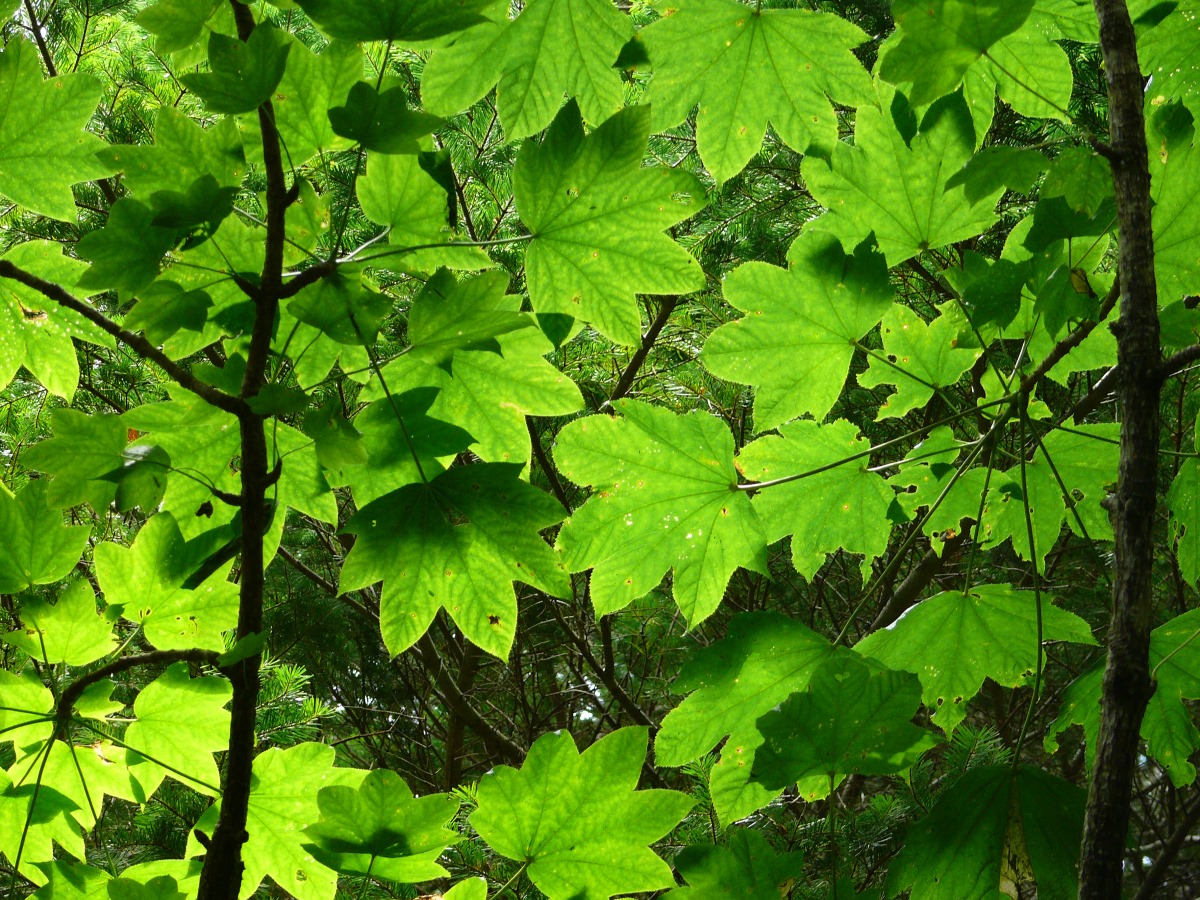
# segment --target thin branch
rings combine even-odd
[[[654,319],[642,339],[641,343],[619,378],[608,399],[606,405],[611,405],[627,394],[653,346],[677,305],[680,298],[672,296],[664,298]]]
[[[216,665],[218,654],[212,651],[194,648],[181,650],[156,650],[117,659],[81,677],[70,684],[63,692],[56,707],[55,716],[61,722],[69,721],[72,710],[86,690],[93,685],[109,677],[140,666],[167,664],[183,661],[206,665]]]
[[[29,273],[6,260],[0,259],[0,276],[12,279],[36,291],[51,300],[83,317],[111,336],[126,344],[144,358],[152,361],[181,386],[218,408],[240,417],[251,412],[249,407],[244,401],[200,380],[173,360],[143,336],[123,329],[94,308],[56,284]]]

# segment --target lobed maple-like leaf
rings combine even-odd
[[[115,346],[112,338],[78,313],[60,306],[36,291],[15,280],[0,279],[0,331],[5,337],[0,343],[0,384],[7,386],[22,365],[52,394],[67,400],[73,396],[79,381],[79,366],[73,338],[108,347]],[[63,253],[63,245],[56,242],[37,240],[24,242],[8,250],[0,258],[36,276],[59,285],[74,285],[85,270],[84,263]]]
[[[851,51],[869,39],[863,30],[834,14],[804,10],[764,10],[732,0],[675,0],[659,5],[665,16],[638,32],[655,70],[648,94],[658,128],[679,125],[697,104],[696,149],[718,185],[740,172],[761,147],[768,121],[793,150],[829,152],[838,138],[838,122],[830,99],[850,107],[870,101],[872,79]]]
[[[912,765],[924,752],[940,742],[935,734],[910,722],[920,702],[920,683],[912,674],[890,670],[879,671],[851,651],[832,654],[815,668],[805,688],[759,718],[756,726],[764,741],[755,756],[751,778],[776,791],[795,782],[824,777],[804,795],[809,801],[827,796],[842,776],[852,774],[878,775],[898,772]]]
[[[778,428],[778,434],[762,437],[746,446],[738,456],[738,467],[750,481],[765,484],[756,491],[752,505],[765,526],[767,539],[771,543],[791,534],[792,561],[797,571],[810,579],[825,561],[827,554],[841,551],[862,554],[864,572],[886,548],[892,522],[890,510],[894,502],[894,492],[880,474],[870,471],[869,446],[852,423],[841,420],[822,426],[812,421],[798,421]],[[796,476],[795,480],[769,485],[765,483]]]
[[[107,604],[118,609],[126,619],[140,622],[150,643],[160,649],[203,648],[224,651],[223,632],[237,625],[238,590],[236,585],[227,581],[228,567],[220,569],[193,591],[181,586],[203,559],[204,548],[188,548],[174,516],[167,512],[160,512],[149,519],[128,549],[110,541],[99,544],[94,551],[96,574]]]
[[[682,417],[638,401],[622,400],[613,405],[622,417],[593,416],[570,423],[559,432],[554,455],[561,473],[578,484],[592,486],[594,493],[561,529],[558,540],[566,566],[573,572],[591,568],[591,599],[599,615],[617,611],[655,588],[669,570],[673,570],[672,595],[691,626],[705,620],[718,606],[732,573],[740,566],[765,573],[764,531],[746,493],[738,490],[738,476],[733,464],[733,439],[725,423],[699,410]]]
[[[458,283],[448,271],[442,270],[432,278],[410,308],[408,326],[409,352],[383,368],[382,374],[393,392],[434,387],[438,392],[429,410],[432,417],[457,424],[470,432],[469,450],[487,461],[528,463],[530,456],[530,440],[526,416],[565,416],[583,409],[583,398],[574,382],[544,357],[555,349],[531,315],[519,312],[521,296],[505,293],[509,277],[502,271],[488,272]],[[364,390],[362,399],[379,397],[383,390],[375,383]]]
[[[849,107],[868,103],[872,89],[869,75],[851,51],[869,39],[859,27],[834,14],[797,9],[764,9],[733,0],[669,0],[658,5],[663,17],[639,32],[655,71],[648,91],[657,130],[679,124],[698,105],[696,128],[698,154],[719,185],[738,173],[761,147],[768,122],[785,142],[797,151],[829,153],[837,139],[837,120],[830,99]]]
[[[48,502],[65,508],[88,501],[97,512],[105,510],[116,495],[116,485],[101,480],[103,476],[122,466],[128,431],[117,415],[89,413],[67,408],[53,410],[50,421],[51,434],[24,452],[23,460],[25,464],[50,476],[50,483],[46,495]]]
[[[1149,665],[1156,681],[1155,691],[1150,697],[1139,733],[1147,742],[1147,750],[1162,766],[1175,786],[1191,784],[1196,779],[1196,768],[1189,758],[1200,746],[1200,735],[1185,700],[1200,699],[1197,683],[1200,678],[1200,643],[1195,640],[1200,631],[1200,610],[1191,610],[1155,628],[1150,635]],[[1048,730],[1045,742],[1046,749],[1052,752],[1058,747],[1058,736],[1072,724],[1082,724],[1086,740],[1085,751],[1089,768],[1094,759],[1100,724],[1100,702],[1104,667],[1102,661],[1084,672],[1064,692],[1059,714]]]
[[[901,38],[881,62],[880,76],[894,83],[908,82],[913,85],[908,97],[914,105],[925,105],[954,90],[968,69],[998,41],[1015,31],[1025,22],[1034,6],[1034,0],[895,0],[892,11]]]
[[[879,106],[865,105],[857,109],[854,147],[839,142],[828,161],[811,155],[804,160],[803,171],[813,197],[830,211],[809,226],[834,233],[849,252],[873,232],[879,247],[892,267],[923,251],[975,237],[996,222],[991,209],[1001,192],[1000,188],[973,203],[966,198],[963,188],[947,188],[948,179],[972,157],[976,139],[970,111],[961,95],[953,94],[932,105],[925,113],[914,137],[902,134],[895,120],[897,96],[886,85],[877,84]]]
[[[224,708],[232,696],[232,686],[226,678],[214,676],[190,677],[187,663],[175,663],[140,691],[134,703],[135,720],[127,729],[124,740],[131,752],[131,771],[149,797],[165,777],[170,777],[203,794],[216,797],[220,792],[220,776],[212,754],[228,748],[230,713]]]
[[[791,245],[787,270],[759,262],[744,263],[727,276],[722,287],[727,301],[747,315],[711,332],[700,356],[706,367],[717,377],[756,386],[754,405],[755,426],[765,431],[806,413],[820,421],[827,415],[842,392],[857,342],[876,326],[892,305],[893,295],[882,256],[871,248],[861,245],[853,255],[844,253],[839,243],[825,235],[807,233]]]
[[[577,107],[572,102],[561,111],[541,143],[526,142],[520,151],[513,175],[516,210],[533,236],[526,253],[525,266],[530,299],[537,313],[558,313],[584,320],[618,344],[631,345],[640,341],[640,315],[636,296],[686,293],[702,288],[705,279],[697,261],[662,231],[698,212],[705,203],[703,189],[696,177],[677,169],[641,165],[650,131],[650,113],[647,107],[628,107],[585,136]]]
[[[905,845],[888,869],[887,892],[893,895],[911,887],[911,900],[986,900],[1002,895],[1006,884],[1036,883],[1037,896],[1057,900],[1075,898],[1078,888],[1077,857],[1083,822],[1084,791],[1035,767],[988,766],[972,769],[939,797],[930,814],[910,828]]]
[[[803,853],[797,851],[776,854],[759,831],[746,828],[732,830],[727,845],[688,845],[675,857],[675,864],[686,883],[685,887],[674,888],[667,896],[676,900],[717,900],[721,898],[737,898],[741,900],[774,900],[787,894],[790,888],[799,882],[802,874]]]
[[[101,97],[101,85],[94,77],[80,73],[61,73],[45,81],[42,76],[42,64],[36,48],[21,38],[10,40],[0,56],[0,193],[31,212],[74,223],[77,216],[71,185],[108,176],[112,170],[96,156],[106,144],[85,129]]]
[[[1008,584],[975,585],[968,592],[948,591],[924,599],[887,628],[868,635],[855,646],[856,651],[891,668],[917,674],[922,684],[922,701],[933,710],[932,721],[949,734],[966,716],[966,704],[979,692],[986,677],[1013,689],[1032,677],[1037,661],[1037,639],[1096,645],[1088,624],[1077,616],[1052,604],[1050,596],[1044,594],[1039,615],[1033,591],[1018,591]]]
[[[0,557],[0,593],[17,594],[39,584],[51,584],[67,576],[78,562],[87,543],[92,528],[84,525],[64,525],[62,512],[47,502],[45,482],[31,481],[14,496],[5,489],[0,489]]]
[[[830,643],[798,621],[777,613],[753,612],[734,616],[723,639],[697,651],[682,667],[671,688],[675,694],[691,694],[664,718],[654,746],[657,765],[680,766],[709,752],[723,739],[729,736],[710,775],[710,792],[720,821],[727,824],[749,815],[779,794],[749,780],[756,750],[763,742],[755,727],[758,718],[807,685],[814,669],[834,651]]]
[[[452,468],[428,481],[405,486],[363,506],[344,529],[358,537],[342,568],[339,585],[342,591],[355,590],[383,581],[379,625],[390,653],[401,654],[425,633],[439,609],[446,609],[467,639],[497,657],[506,659],[516,632],[517,604],[512,582],[520,581],[557,597],[569,593],[569,579],[555,552],[538,533],[560,521],[565,511],[549,496],[519,479],[520,464],[483,463]]]
[[[858,383],[866,388],[892,384],[897,390],[885,400],[878,414],[879,419],[904,415],[927,404],[936,392],[952,387],[975,362],[982,353],[981,349],[958,346],[959,323],[946,316],[940,316],[927,323],[907,306],[895,303],[883,318],[881,333],[883,344],[882,351],[872,352],[869,367],[858,376]]]
[[[489,0],[486,20],[460,34],[445,47],[434,52],[422,76],[422,97],[430,112],[450,116],[470,107],[498,83],[497,107],[501,125],[511,141],[542,131],[559,111],[564,94],[575,99],[584,119],[597,125],[622,108],[623,92],[620,75],[614,65],[623,46],[634,36],[631,20],[608,0],[530,0],[512,22],[507,17],[509,6]]]
[[[549,900],[600,900],[618,894],[661,889],[675,884],[669,867],[647,847],[670,831],[695,803],[688,795],[668,790],[636,790],[645,756],[647,729],[629,726],[606,735],[580,754],[570,733],[545,734],[534,743],[520,770],[501,765],[480,781],[477,793],[478,807],[470,816],[471,825],[497,854],[526,863],[530,880]]]
[[[366,770],[334,767],[335,749],[327,744],[303,743],[285,749],[271,748],[255,757],[247,813],[248,840],[242,847],[243,871],[240,896],[244,900],[252,896],[262,881],[269,877],[295,900],[333,900],[337,887],[337,873],[320,862],[304,847],[311,842],[303,829],[319,819],[318,793],[324,788],[338,786],[356,789],[366,776]],[[195,829],[211,836],[219,816],[220,801],[208,808],[195,825]],[[206,850],[195,837],[189,836],[187,857],[202,855]]]
[[[451,794],[430,794],[417,799],[401,777],[387,770],[372,770],[357,788],[337,785],[320,789],[317,799],[321,817],[319,821],[306,827],[305,833],[312,843],[303,845],[319,861],[342,874],[361,875],[398,882],[411,883],[444,877],[449,873],[436,862],[441,853],[460,836],[448,827],[462,802]]]
[[[88,581],[82,579],[67,585],[53,605],[39,597],[33,597],[21,603],[19,610],[21,628],[0,636],[0,640],[21,649],[33,659],[47,664],[86,665],[112,653],[118,647],[111,625],[97,609],[95,593]]]
[[[282,78],[292,44],[281,31],[268,23],[258,23],[246,42],[214,31],[210,34],[208,44],[209,72],[182,74],[180,81],[201,98],[209,112],[231,114],[251,112],[269,100]]]

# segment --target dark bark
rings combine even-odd
[[[1122,427],[1118,486],[1110,504],[1115,532],[1113,602],[1107,661],[1103,680],[1101,721],[1088,797],[1082,849],[1079,897],[1083,900],[1120,900],[1124,849],[1130,816],[1131,790],[1137,764],[1140,725],[1152,690],[1148,655],[1151,614],[1153,547],[1159,433],[1160,353],[1148,159],[1143,116],[1143,80],[1138,64],[1134,29],[1124,0],[1095,0],[1109,91],[1111,164],[1117,201],[1122,295],[1117,335],[1119,376],[1117,392]]]
[[[199,887],[199,900],[239,900],[243,869],[241,850],[248,836],[246,826],[256,742],[255,734],[261,655],[250,656],[223,669],[232,686],[230,737],[226,759],[226,776],[219,819],[208,847]],[[243,402],[258,394],[266,382],[266,372],[282,287],[285,216],[289,200],[282,157],[271,104],[267,101],[258,111],[263,143],[264,169],[267,181],[265,258],[259,287],[251,296],[256,308],[241,393]],[[247,409],[238,416],[241,445],[241,492],[239,498],[242,515],[238,639],[262,632],[265,579],[263,537],[269,527],[268,492],[276,479],[270,465],[264,418]],[[231,1],[240,40],[247,40],[255,26],[250,9],[235,0]]]

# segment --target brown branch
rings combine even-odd
[[[438,686],[438,694],[454,714],[482,740],[489,753],[511,763],[518,764],[525,758],[526,751],[490,724],[467,699],[439,655],[430,637],[426,633],[413,649],[421,660],[426,672],[432,674]]]
[[[277,551],[280,557],[298,572],[318,586],[331,597],[344,603],[352,609],[369,620],[378,622],[378,615],[364,604],[345,593],[339,591],[336,585],[326,579],[299,559],[284,547],[280,546]]]
[[[627,394],[653,346],[677,305],[680,298],[672,296],[664,298],[655,317],[643,338],[641,344],[628,363],[609,396],[607,403],[611,405]]]
[[[1160,366],[1159,373],[1162,380],[1167,380],[1200,360],[1200,344],[1195,344],[1181,350],[1166,359]]]
[[[218,408],[240,417],[250,412],[249,406],[242,400],[200,380],[173,360],[143,336],[122,328],[95,309],[60,286],[23,270],[7,260],[0,259],[0,277],[10,278],[38,292],[48,299],[78,314],[111,336],[124,343],[144,358],[155,363],[178,384]]]
[[[1121,293],[1119,276],[1098,308],[1096,318],[1082,323],[1072,332],[1056,344],[1034,371],[1022,378],[1020,388],[1021,393],[1030,394],[1033,389],[1053,368],[1059,362],[1088,337],[1100,323],[1104,321],[1115,306]]]
[[[1145,877],[1133,900],[1150,900],[1159,895],[1159,889],[1166,874],[1187,839],[1192,836],[1192,831],[1200,820],[1200,800],[1197,800],[1186,813],[1183,820],[1167,840]]]
[[[109,677],[140,666],[167,664],[183,661],[204,665],[216,665],[218,654],[212,651],[200,649],[185,649],[181,650],[156,650],[117,659],[73,681],[63,692],[56,707],[55,716],[60,723],[69,721],[75,705],[89,687]]]
[[[533,455],[550,484],[553,494],[567,512],[571,512],[571,505],[563,486],[541,443],[540,437],[531,419],[527,417],[526,421]]]

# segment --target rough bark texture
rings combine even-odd
[[[1122,868],[1142,718],[1151,692],[1148,653],[1151,612],[1152,539],[1157,487],[1157,456],[1159,439],[1160,349],[1151,218],[1150,181],[1143,115],[1143,80],[1138,65],[1134,32],[1125,0],[1095,0],[1109,91],[1112,166],[1118,210],[1121,313],[1117,335],[1120,376],[1117,391],[1121,424],[1121,445],[1118,487],[1111,503],[1115,532],[1115,562],[1112,617],[1102,695],[1102,717],[1089,791],[1081,858],[1080,899],[1121,898]]]
[[[242,847],[248,837],[246,826],[255,748],[255,733],[261,656],[256,654],[223,669],[232,686],[230,737],[226,759],[226,776],[219,819],[208,847],[198,893],[199,900],[239,900],[243,872]],[[269,101],[257,110],[263,138],[264,171],[267,179],[265,260],[258,289],[246,292],[257,305],[240,397],[243,402],[257,395],[266,382],[266,371],[281,293],[285,219],[289,198],[272,106]],[[241,445],[241,491],[238,499],[242,515],[238,639],[262,632],[265,573],[263,538],[269,525],[268,493],[279,473],[271,471],[263,417],[249,410],[248,404],[239,417]],[[255,25],[250,8],[231,0],[240,40],[247,41]]]

